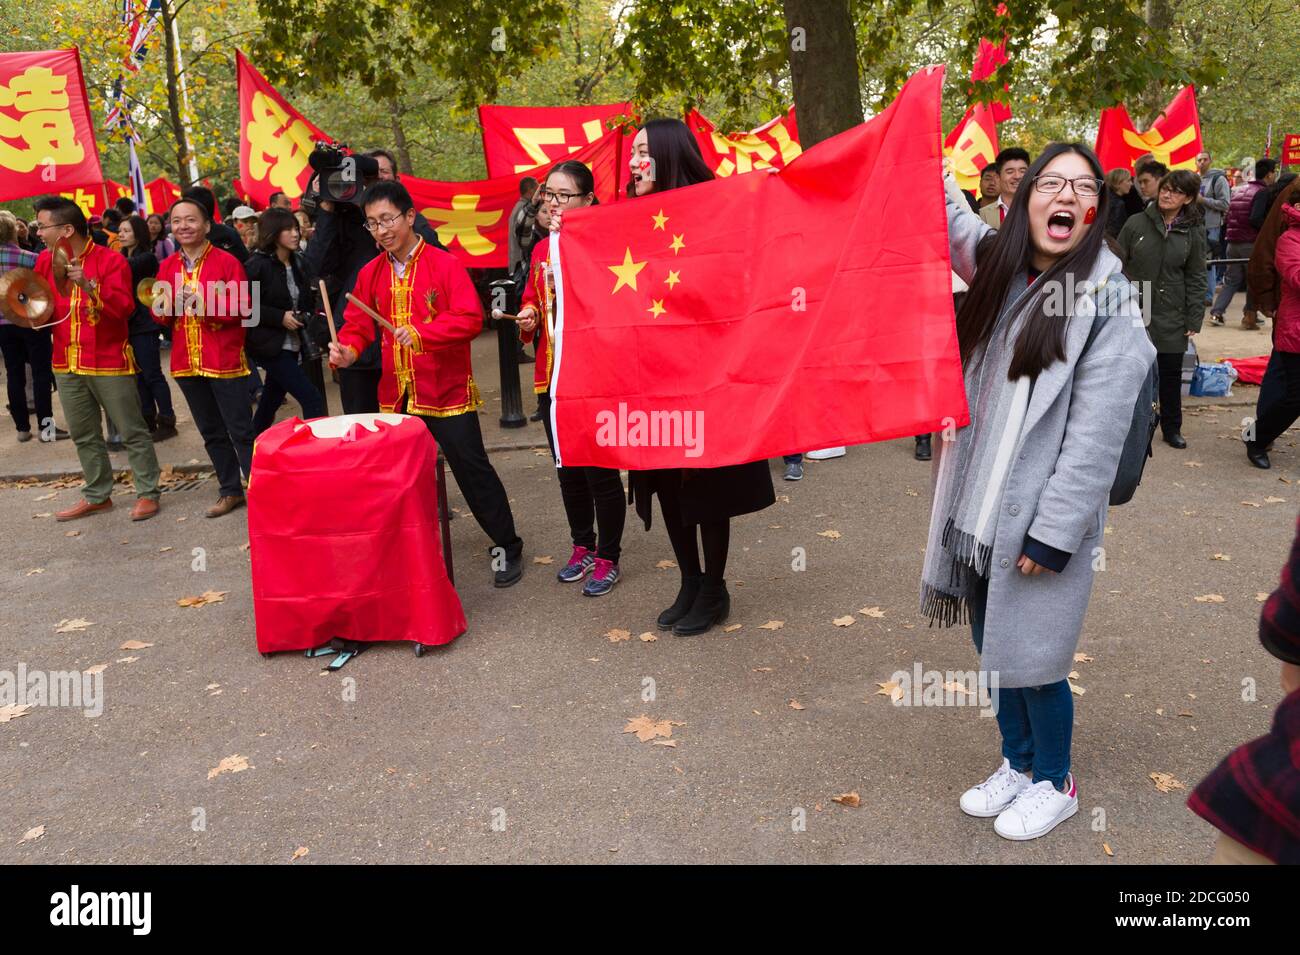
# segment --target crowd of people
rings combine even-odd
[[[1182,449],[1180,391],[1183,355],[1208,309],[1219,321],[1236,291],[1247,289],[1245,331],[1273,322],[1274,347],[1247,456],[1266,468],[1268,445],[1300,412],[1300,189],[1268,159],[1254,164],[1252,179],[1232,189],[1203,152],[1197,174],[1142,160],[1133,176],[1105,171],[1086,145],[1053,143],[1036,157],[1019,148],[1005,149],[982,177],[978,198],[944,182],[956,301],[956,330],[972,422],[933,447],[934,502],[921,582],[922,614],[940,627],[969,623],[983,670],[998,672],[996,710],[1002,756],[991,776],[962,793],[959,807],[1010,840],[1038,839],[1078,812],[1078,788],[1071,768],[1073,697],[1068,680],[1093,585],[1090,550],[1101,540],[1116,473],[1144,383],[1156,372],[1164,442]],[[96,222],[67,198],[39,198],[34,227],[0,215],[0,255],[51,280],[59,322],[49,331],[4,328],[11,408],[19,433],[30,432],[21,368],[32,365],[42,441],[50,413],[48,362],[85,478],[81,501],[56,515],[64,522],[111,509],[112,474],[102,422],[105,415],[129,457],[137,498],[131,518],[144,521],[159,513],[159,469],[153,443],[175,435],[175,416],[160,354],[169,339],[170,370],[204,442],[220,487],[210,518],[242,507],[255,438],[291,395],[306,419],[323,414],[319,288],[339,326],[326,351],[346,413],[395,412],[417,416],[435,437],[478,524],[492,543],[494,585],[507,588],[521,580],[523,547],[507,494],[484,448],[469,344],[485,327],[481,291],[416,210],[389,152],[375,150],[365,193],[356,204],[318,200],[308,212],[279,194],[261,213],[236,201],[217,224],[212,192],[191,187],[156,224],[123,204]],[[626,500],[618,470],[560,466],[558,483],[573,550],[556,577],[590,597],[607,596],[618,583],[628,505],[650,530],[655,497],[680,572],[676,595],[655,620],[661,631],[701,635],[726,619],[731,605],[725,576],[734,517],[768,508],[776,499],[767,461],[712,468],[632,471]],[[521,345],[533,345],[537,409],[551,447],[553,275],[545,236],[562,228],[566,211],[597,203],[590,169],[565,160],[540,181],[525,180],[511,220],[510,260]],[[1295,856],[1295,824],[1258,799],[1247,823],[1240,779],[1222,771],[1192,804],[1224,833],[1223,853]],[[685,124],[668,119],[648,122],[632,140],[631,201],[714,178]],[[1293,691],[1300,656],[1285,632],[1296,602],[1278,592],[1271,643]],[[52,249],[72,247],[66,292],[54,282]],[[252,281],[261,289],[256,306],[229,300],[229,289]],[[1080,289],[1065,317],[1052,312],[1053,291]],[[46,249],[33,257],[33,233]]]

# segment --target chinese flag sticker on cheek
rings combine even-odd
[[[256,443],[248,497],[248,521],[258,650],[264,652],[307,649],[323,645],[335,636],[358,641],[410,641],[430,645],[448,644],[467,629],[464,612],[443,563],[437,510],[435,441],[417,417],[388,414],[365,414],[316,419],[307,424],[293,417],[266,430]]]

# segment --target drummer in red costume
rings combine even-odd
[[[159,466],[142,412],[135,380],[136,367],[129,343],[128,320],[135,307],[129,266],[123,256],[91,242],[84,213],[76,202],[51,195],[35,202],[39,233],[48,248],[38,256],[35,268],[54,288],[53,369],[68,429],[74,441],[85,480],[82,502],[55,515],[58,521],[69,521],[112,508],[113,472],[102,429],[102,413],[106,411],[119,430],[132,469],[137,498],[131,514],[132,520],[145,520],[159,513]],[[53,275],[53,251],[60,246],[70,256],[66,290],[60,291]]]
[[[205,512],[209,519],[222,516],[245,504],[241,472],[246,479],[251,470],[254,435],[248,392],[249,369],[244,356],[244,319],[250,313],[252,290],[243,266],[235,257],[208,242],[211,220],[207,207],[193,199],[177,199],[169,211],[172,234],[180,249],[160,263],[157,281],[167,287],[154,301],[154,316],[159,323],[172,325],[171,373],[185,397],[220,484],[218,501]]]
[[[381,411],[418,415],[437,441],[476,520],[492,541],[494,583],[498,588],[514,585],[522,576],[522,540],[518,537],[505,489],[486,455],[477,412],[482,403],[472,375],[470,344],[484,327],[480,300],[464,267],[450,254],[427,244],[414,230],[415,211],[411,197],[399,181],[380,181],[369,188],[362,199],[366,226],[384,253],[369,262],[360,272],[352,294],[396,327],[396,332],[382,332],[382,375],[378,391]],[[376,336],[376,323],[355,303],[348,304],[337,343],[330,346],[330,363],[339,369],[351,365]]]

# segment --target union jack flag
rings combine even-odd
[[[137,5],[141,0],[124,0],[124,22],[130,25],[129,51],[123,65],[129,72],[137,72],[147,56],[150,42],[160,19],[161,11],[161,0],[147,0],[128,15],[128,9]]]

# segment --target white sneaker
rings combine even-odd
[[[1020,793],[1032,785],[1027,776],[1011,768],[1008,760],[1004,758],[998,770],[982,783],[967,790],[960,798],[960,807],[966,814],[981,818],[997,816],[1013,803]]]
[[[838,447],[809,451],[805,453],[805,457],[814,460],[825,460],[845,456],[846,452],[846,447]]]
[[[1030,840],[1044,835],[1078,811],[1077,788],[1072,774],[1067,778],[1068,790],[1063,794],[1048,780],[1035,783],[1020,793],[1013,803],[998,816],[994,825],[995,833],[1007,839],[1017,841]]]

